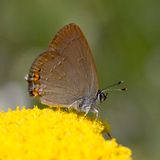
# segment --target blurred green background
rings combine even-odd
[[[31,64],[38,54],[45,50],[56,32],[65,25],[71,22],[77,23],[81,28],[87,38],[94,55],[100,80],[100,89],[119,80],[124,80],[128,87],[128,91],[122,93],[112,92],[109,96],[108,101],[102,105],[100,114],[104,119],[108,119],[112,127],[112,134],[117,138],[120,143],[129,147],[133,150],[133,155],[134,159],[147,160],[156,160],[160,159],[160,154],[158,153],[160,146],[160,84],[160,1],[156,0],[149,1],[143,0],[136,0],[132,1],[124,0],[118,0],[114,1],[110,0],[88,0],[84,1],[64,0],[42,0],[22,1],[18,0],[10,1],[6,1],[0,0],[0,108],[2,110],[19,105],[31,106],[33,102],[32,98],[28,96],[27,88],[27,84],[24,79],[25,74],[27,73]]]

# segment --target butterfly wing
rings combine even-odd
[[[89,97],[91,98],[95,97],[98,90],[98,82],[96,69],[94,61],[87,41],[79,27],[75,24],[71,24],[67,25],[58,32],[50,44],[48,50],[40,55],[32,64],[28,78],[29,86],[29,91],[32,95],[40,97],[41,102],[50,105],[60,104],[65,105],[69,105],[81,98],[85,97]]]

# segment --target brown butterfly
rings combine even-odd
[[[106,100],[109,89],[98,90],[98,80],[97,75],[96,68],[90,48],[86,39],[78,25],[72,23],[65,26],[56,34],[54,38],[49,45],[48,49],[44,52],[38,56],[32,64],[28,74],[25,78],[28,82],[28,91],[31,96],[39,97],[42,103],[49,105],[61,105],[68,108],[73,108],[81,112],[85,112],[85,116],[90,111],[96,114],[96,118],[98,118],[98,108],[97,104],[102,102]],[[116,84],[120,84],[123,82],[121,81]],[[126,90],[123,88],[119,90]]]

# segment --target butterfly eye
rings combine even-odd
[[[99,90],[97,94],[97,98],[100,103],[101,103],[106,100],[107,96],[108,95],[103,92]]]

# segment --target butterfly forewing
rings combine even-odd
[[[60,30],[50,44],[48,50],[40,55],[34,62],[31,67],[30,71],[30,75],[38,70],[39,78],[37,83],[39,91],[39,95],[42,102],[48,105],[60,104],[65,105],[69,105],[81,98],[85,97],[89,97],[91,98],[95,97],[98,90],[98,82],[95,64],[92,56],[91,51],[85,38],[83,34],[78,26],[74,24],[69,24]],[[34,87],[36,82],[29,82],[30,86],[29,88],[31,91]]]

